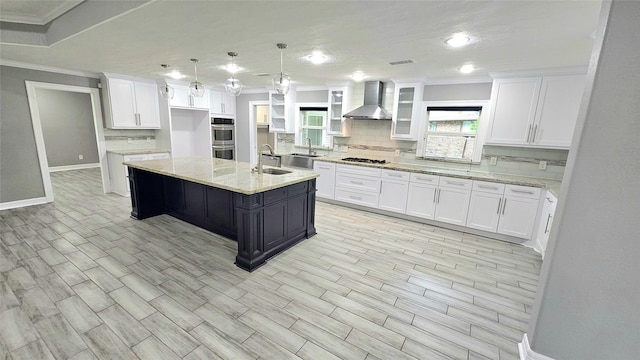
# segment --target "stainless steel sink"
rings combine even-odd
[[[293,153],[295,154],[290,154],[282,155],[281,164],[284,167],[291,167],[309,169],[313,169],[313,158],[318,157],[317,155],[299,154]]]
[[[291,173],[292,171],[282,169],[272,168],[265,168],[264,170],[263,168],[263,173],[274,175],[282,175]]]
[[[321,156],[319,155],[307,154],[301,153],[293,153],[289,155],[305,157],[313,158]]]

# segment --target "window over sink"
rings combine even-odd
[[[332,147],[332,137],[328,135],[328,111],[327,107],[300,107],[298,121],[299,121],[298,128],[295,139],[295,144],[298,146],[308,146],[308,141],[310,141],[313,148],[323,147],[324,148]]]
[[[427,115],[426,118],[426,131],[421,155],[425,158],[440,159],[463,161],[477,161],[474,159],[479,159],[479,154],[474,155],[475,152],[480,152],[481,148],[477,146],[476,142],[482,110],[482,106],[430,106],[426,108]]]

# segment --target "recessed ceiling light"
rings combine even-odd
[[[360,71],[357,71],[353,73],[352,76],[351,76],[354,81],[362,81],[366,76],[365,74]]]
[[[462,73],[470,73],[474,71],[475,69],[474,65],[470,64],[466,64],[459,68],[459,71]]]
[[[179,72],[179,70],[175,69],[170,72],[165,74],[165,76],[167,76],[177,80],[178,80],[183,78],[187,76]]]
[[[329,57],[321,52],[316,50],[312,52],[312,54],[303,57],[302,59],[310,62],[314,64],[321,64],[327,62],[329,59]]]
[[[467,45],[471,42],[472,38],[467,35],[462,33],[458,33],[453,35],[444,42],[451,47],[455,48],[462,47]]]
[[[229,63],[229,64],[221,66],[219,66],[220,69],[225,70],[232,74],[234,74],[246,70],[234,63]]]

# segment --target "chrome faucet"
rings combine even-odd
[[[310,155],[312,154],[311,143],[311,139],[308,137],[306,137],[306,138],[308,145],[308,154]]]
[[[268,144],[263,144],[260,148],[258,152],[258,163],[256,167],[257,168],[252,169],[252,173],[254,169],[255,170],[259,173],[257,174],[261,174],[263,173],[262,154],[262,150],[265,146],[268,148],[270,156],[274,156],[275,155],[272,147]]]

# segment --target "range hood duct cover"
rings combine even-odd
[[[365,81],[364,96],[364,105],[355,109],[348,113],[343,115],[343,117],[359,120],[392,120],[392,114],[382,107],[382,99],[384,87],[382,82],[378,81]]]

